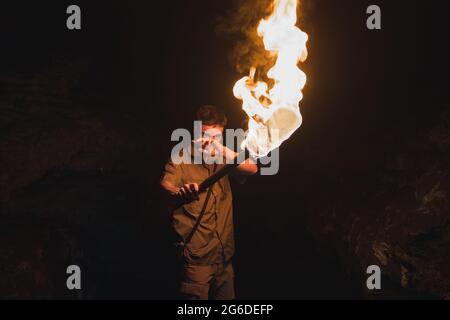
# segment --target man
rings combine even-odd
[[[222,164],[209,164],[204,161],[200,164],[188,163],[175,164],[170,160],[166,165],[161,182],[161,186],[171,202],[183,201],[184,205],[172,211],[172,224],[175,232],[181,242],[186,244],[183,251],[182,281],[180,287],[180,292],[185,299],[217,299],[230,300],[235,298],[234,283],[234,273],[231,259],[234,253],[234,244],[232,206],[232,194],[228,176],[223,177],[211,187],[210,196],[197,229],[194,228],[207,197],[207,192],[199,193],[199,184],[216,170],[220,169],[227,160],[235,158],[237,153],[222,145],[221,140],[227,121],[226,116],[220,108],[213,106],[202,106],[197,111],[197,120],[202,122],[202,137],[195,137],[195,145],[200,146],[199,150],[193,150],[218,158],[223,158]],[[242,177],[256,173],[258,169],[254,161],[248,159],[237,167],[232,174],[242,181]],[[186,243],[193,229],[195,230],[187,244]]]

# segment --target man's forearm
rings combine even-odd
[[[243,163],[238,166],[237,166],[236,170],[239,174],[246,175],[252,175],[258,172],[258,168],[256,164],[252,159],[248,158]],[[232,160],[236,160],[236,158],[239,154],[230,149],[226,147],[224,147],[224,152],[223,152],[225,160],[228,161]]]
[[[161,181],[161,183],[160,184],[163,190],[167,195],[171,195],[174,196],[178,193],[180,188],[176,186],[175,186],[169,182],[165,181]]]
[[[252,175],[257,173],[258,172],[258,168],[255,162],[251,159],[246,159],[243,163],[239,165],[236,169],[240,174],[247,175]]]

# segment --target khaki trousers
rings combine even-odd
[[[193,265],[185,264],[183,267],[183,279],[181,283],[180,290],[183,298],[193,300],[206,300],[210,299],[217,300],[230,300],[235,299],[234,282],[234,271],[231,261],[225,264],[221,263],[210,265]]]

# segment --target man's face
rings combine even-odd
[[[204,139],[208,139],[215,140],[220,142],[221,141],[224,130],[224,127],[219,125],[210,125],[202,124],[202,134]]]
[[[210,125],[202,124],[202,136],[200,140],[201,141],[199,146],[198,146],[202,151],[204,153],[214,156],[216,153],[215,147],[217,147],[217,144],[211,143],[215,141],[222,143],[222,136],[224,131],[224,127],[219,125]]]

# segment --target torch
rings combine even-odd
[[[227,163],[227,164],[204,180],[199,186],[199,193],[201,193],[205,191],[216,182],[233,171],[236,167],[240,165],[238,158],[239,160],[243,154],[244,156],[244,161],[248,159],[250,157],[249,153],[247,149],[244,149],[244,151],[242,151],[230,162],[232,163]]]
[[[212,185],[224,177],[229,174],[237,167],[241,164],[238,160],[244,156],[245,161],[251,156],[246,148],[243,152],[242,150],[238,155],[233,158],[231,162],[227,162],[224,166],[200,183],[198,193],[202,193],[207,191]],[[175,209],[179,208],[186,203],[184,199],[177,198],[169,205],[169,210],[173,211]]]
[[[243,154],[246,160],[250,155],[256,159],[266,156],[273,150],[278,147],[286,140],[301,126],[302,120],[299,104],[303,97],[302,90],[306,83],[306,75],[298,66],[298,62],[304,62],[307,57],[307,50],[306,43],[308,39],[308,35],[297,27],[297,12],[298,0],[273,0],[273,13],[267,18],[260,21],[257,29],[258,35],[262,38],[266,51],[272,56],[276,57],[275,63],[267,73],[267,77],[272,80],[271,89],[265,81],[255,81],[256,68],[252,67],[249,74],[236,82],[233,89],[234,96],[242,101],[242,108],[249,118],[248,129],[244,143],[245,148],[232,162],[227,164],[202,182],[199,187],[199,192],[204,192],[213,184],[234,170],[239,164],[237,158]]]
[[[257,28],[257,32],[262,39],[267,52],[276,57],[275,63],[267,73],[267,77],[273,80],[273,86],[269,89],[267,82],[255,80],[256,67],[252,66],[248,75],[237,81],[233,89],[234,96],[242,101],[242,107],[249,119],[248,129],[244,143],[245,160],[251,155],[255,159],[263,157],[279,146],[286,140],[301,126],[302,120],[299,104],[303,97],[302,90],[306,83],[306,75],[298,66],[298,62],[304,62],[307,57],[307,50],[306,43],[308,39],[308,35],[297,27],[297,14],[298,0],[274,0],[272,14],[266,19],[261,20]],[[228,174],[239,165],[236,157],[232,164],[228,164],[203,181],[199,187],[200,191],[204,191],[215,182]]]

